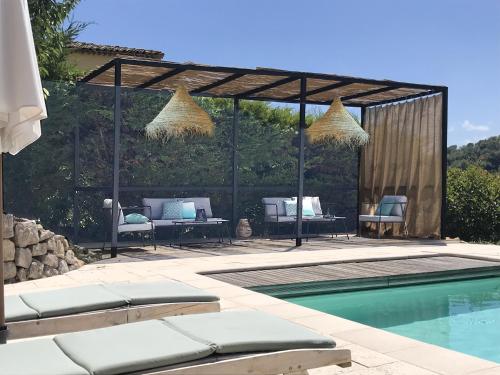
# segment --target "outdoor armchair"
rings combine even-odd
[[[118,201],[119,218],[117,228],[117,234],[126,233],[139,233],[144,243],[144,233],[149,233],[154,248],[156,251],[155,225],[153,221],[149,219],[147,222],[143,223],[131,224],[126,222],[124,212],[147,212],[151,213],[151,206],[134,206],[122,207]],[[104,217],[104,231],[103,250],[105,247],[107,236],[108,228],[112,228],[113,223],[112,216],[112,199],[104,199],[103,205]],[[150,215],[146,217],[150,218],[152,216]]]
[[[408,202],[408,198],[403,195],[385,195],[376,207],[374,214],[359,215],[359,223],[376,223],[377,238],[380,238],[380,227],[382,223],[386,226],[386,223],[403,225],[403,231],[406,238],[408,234],[406,219],[406,215]],[[368,203],[361,203],[364,205],[372,205]]]
[[[12,375],[117,375],[128,374],[183,375],[306,374],[308,369],[334,365],[346,367],[351,365],[351,355],[348,349],[335,349],[335,342],[332,338],[320,335],[298,324],[259,311],[230,311],[224,312],[172,317],[80,332],[57,335],[52,338],[44,338],[0,345],[0,361],[3,372]],[[29,356],[37,356],[37,361],[25,361]]]

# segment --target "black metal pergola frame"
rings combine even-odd
[[[119,216],[118,201],[120,191],[159,190],[166,191],[171,189],[166,188],[120,187],[120,169],[121,97],[123,82],[122,75],[123,67],[141,69],[163,68],[168,70],[136,85],[126,85],[138,89],[151,89],[155,86],[186,72],[225,73],[223,78],[189,89],[191,95],[208,97],[229,98],[233,100],[232,148],[232,222],[234,227],[238,214],[238,134],[239,100],[259,100],[295,104],[299,104],[299,139],[297,191],[297,219],[296,246],[302,245],[302,199],[304,191],[304,162],[306,115],[306,104],[325,105],[331,104],[331,99],[319,100],[308,97],[358,84],[373,85],[375,89],[366,89],[349,95],[341,96],[343,104],[348,107],[357,107],[361,109],[361,126],[365,124],[365,109],[369,107],[409,100],[436,94],[442,94],[442,122],[441,126],[442,136],[442,186],[441,237],[445,237],[446,185],[447,153],[448,90],[446,86],[427,85],[394,81],[369,79],[325,74],[278,70],[265,68],[249,69],[188,64],[151,60],[139,60],[128,58],[117,58],[86,75],[80,82],[88,84],[114,86],[114,131],[112,197],[113,201],[112,208],[113,227],[111,241],[111,256],[116,257],[118,246],[118,234],[116,228]],[[73,222],[76,241],[78,240],[78,230],[80,217],[78,205],[78,193],[89,189],[78,184],[81,170],[79,159],[80,150],[79,127],[75,126],[74,187]],[[211,90],[222,88],[226,85],[248,75],[253,76],[276,77],[275,81],[238,92],[212,94]],[[274,95],[267,96],[260,94],[270,90],[275,90],[293,82],[300,82],[300,91],[291,95],[278,97]],[[332,81],[332,83],[308,91],[308,80],[317,80]],[[396,93],[393,98],[367,100],[381,94],[386,94]],[[408,95],[397,94],[400,89],[412,89],[420,92]],[[99,78],[105,75],[109,76],[113,70],[113,78],[106,83],[99,82]],[[360,158],[358,153],[358,199],[357,206],[359,211],[359,170]]]

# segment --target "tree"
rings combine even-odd
[[[496,136],[481,140],[476,143],[472,143],[459,147],[455,145],[448,148],[448,166],[464,169],[471,165],[477,165],[491,172],[500,172],[500,136]]]
[[[447,233],[453,237],[457,236],[466,241],[487,241],[496,242],[500,241],[500,175],[496,174],[490,173],[477,166],[470,166],[466,169],[452,168],[448,170],[447,195],[448,200],[447,213]]]
[[[67,47],[79,34],[89,24],[76,21],[70,18],[71,13],[81,0],[28,0],[29,11],[35,46],[41,78],[45,80],[65,80],[74,81],[81,73],[76,67],[67,60],[68,51]]]
[[[14,158],[7,156],[5,162],[5,205],[9,211],[21,216],[39,218],[46,228],[68,235],[72,235],[73,155],[73,126],[79,124],[80,142],[80,173],[77,184],[90,190],[78,192],[81,238],[96,240],[102,239],[102,199],[109,196],[109,191],[91,190],[97,186],[111,186],[112,178],[113,136],[113,88],[90,85],[74,85],[62,82],[44,82],[51,93],[46,105],[51,116],[44,122],[44,136]],[[166,104],[171,94],[163,92],[124,90],[122,94],[122,118],[120,164],[120,186],[144,186],[144,191],[123,192],[120,197],[122,205],[140,204],[142,196],[210,196],[215,213],[223,217],[231,217],[232,151],[232,101],[225,99],[195,98],[216,123],[216,135],[212,137],[188,137],[153,143],[145,137],[144,128]],[[294,196],[297,191],[297,160],[298,150],[297,135],[298,113],[290,108],[276,107],[264,102],[241,101],[239,137],[240,217],[249,218],[256,233],[260,231],[263,217],[261,199],[265,195]],[[305,195],[321,195],[323,202],[338,202],[337,213],[349,215],[351,226],[355,221],[357,159],[355,151],[330,145],[308,145],[306,149],[305,182]],[[151,192],[148,187],[176,187],[176,192]]]

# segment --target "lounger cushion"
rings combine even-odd
[[[201,314],[164,318],[163,320],[176,329],[196,339],[216,347],[217,353],[230,353],[285,350],[304,348],[332,348],[336,346],[333,339],[319,335],[300,325],[257,311],[229,311],[227,312]]]
[[[89,375],[89,372],[75,363],[68,357],[63,352],[52,339],[38,339],[34,340],[5,344],[0,346],[0,373],[8,375]]]
[[[218,301],[219,299],[216,295],[210,294],[200,289],[179,282],[169,281],[159,281],[161,282],[139,283],[123,283],[105,284],[105,287],[110,291],[124,297],[131,305],[140,305],[164,303],[187,302],[207,302]]]
[[[38,312],[39,316],[42,318],[66,315],[98,310],[118,307],[127,305],[126,299],[116,294],[109,291],[101,285],[88,285],[85,286],[30,293],[25,293],[21,295],[22,300],[30,307]]]
[[[54,340],[70,358],[93,374],[98,375],[110,375],[140,371],[200,359],[210,355],[215,351],[210,346],[196,341],[172,329],[160,320],[152,320],[100,329],[60,335],[56,336]]]
[[[6,322],[13,322],[26,320],[37,319],[38,317],[38,313],[23,302],[21,298],[17,295],[10,295],[5,297],[5,314]]]

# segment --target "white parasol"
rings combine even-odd
[[[27,0],[0,0],[0,153],[16,154],[24,148],[39,138],[41,134],[40,120],[47,117],[30,22]],[[5,342],[6,336],[4,300],[3,269],[3,230],[0,231],[0,343]],[[3,187],[1,156],[0,159],[0,213],[3,213]],[[0,229],[3,229],[3,214],[0,214]]]

